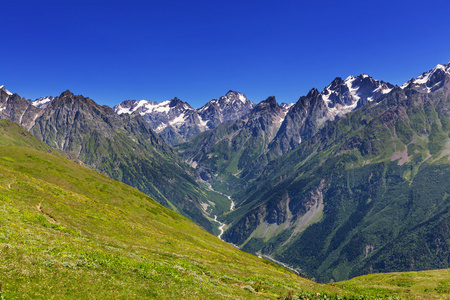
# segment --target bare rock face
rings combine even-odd
[[[24,128],[28,129],[32,127],[36,118],[40,115],[41,109],[35,107],[30,104],[26,99],[19,96],[10,92],[2,85],[0,88],[0,118],[5,119],[15,122],[19,124]]]

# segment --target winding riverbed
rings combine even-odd
[[[214,221],[216,222],[220,225],[218,228],[220,231],[220,235],[219,233],[218,238],[222,240],[221,236],[222,236],[225,230],[226,224],[221,222],[218,220],[217,219],[217,215],[214,215]],[[231,197],[220,192],[213,190],[212,187],[210,187],[212,191],[213,191],[226,197],[230,200],[230,211],[233,211],[235,208],[235,204]]]

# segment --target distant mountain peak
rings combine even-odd
[[[320,93],[316,88],[312,88],[309,92],[306,97],[311,98],[318,96]]]
[[[345,82],[347,82],[353,81],[357,78],[355,76],[351,75],[350,75],[345,79]]]
[[[261,104],[269,104],[271,106],[277,106],[278,104],[276,100],[275,96],[269,96],[266,100],[262,101],[258,106]]]
[[[221,98],[211,100],[210,102],[219,104],[219,106],[228,105],[239,104],[240,101],[242,104],[246,104],[248,100],[245,95],[239,92],[231,90],[229,90],[225,95],[220,97]],[[208,102],[205,106],[209,104]]]
[[[71,97],[76,96],[69,90],[64,91],[63,94],[62,92],[60,96],[61,98],[64,97]]]
[[[178,102],[183,102],[177,98],[170,100],[166,100],[160,103],[154,102],[147,100],[127,100],[115,106],[114,107],[115,112],[120,115],[125,113],[130,114],[137,112],[142,115],[154,112],[157,113],[163,113],[167,114],[170,110],[170,107],[176,106]]]
[[[224,95],[217,99],[213,99],[197,110],[193,108],[187,103],[176,97],[159,103],[146,100],[127,100],[122,102],[114,107],[114,111],[118,114],[131,114],[137,112],[149,123],[152,129],[165,138],[166,142],[172,145],[185,141],[197,134],[206,130],[214,128],[224,122],[233,121],[238,119],[242,116],[249,113],[254,106],[253,102],[247,99],[245,95],[236,91],[230,90]]]
[[[12,95],[14,94],[9,91],[9,89],[8,91],[4,85],[1,85],[0,88],[0,90],[3,90],[6,94],[11,95]]]
[[[188,103],[183,101],[176,97],[174,97],[174,98],[170,100],[169,105],[170,108],[173,108],[178,106],[181,107],[186,110],[194,110]]]
[[[392,84],[376,80],[366,74],[362,73],[356,77],[352,75],[348,76],[344,81],[340,77],[336,77],[321,93],[323,101],[325,102],[329,110],[330,116],[338,116],[344,114],[381,96],[381,95],[389,93],[394,87]]]
[[[240,100],[244,105],[248,100],[245,95],[239,92],[234,91],[230,90],[225,95],[228,99],[230,96],[236,98],[234,99]]]
[[[440,87],[439,83],[442,83],[442,79],[446,76],[450,76],[450,63],[444,64],[439,64],[434,68],[428,71],[423,73],[416,78],[411,79],[401,86],[402,89],[409,87],[424,91],[428,93],[433,91]]]

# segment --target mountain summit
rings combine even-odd
[[[249,113],[254,106],[255,106],[253,102],[249,101],[244,94],[235,91],[230,90],[226,94],[218,99],[214,99],[210,101],[206,104],[197,110],[199,114],[203,120],[207,120],[209,129],[214,128],[224,122],[234,121],[245,115]]]
[[[357,107],[360,107],[384,94],[389,93],[394,87],[392,84],[376,80],[366,74],[362,74],[356,77],[350,76],[343,80],[338,76],[331,84],[325,88],[321,94],[323,100],[327,104],[328,110],[329,117],[341,116]]]

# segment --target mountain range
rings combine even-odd
[[[376,80],[365,74],[334,79],[321,93],[315,88],[292,104],[278,104],[273,95],[255,105],[241,93],[232,91],[198,109],[176,98],[159,103],[147,101],[126,100],[112,108],[98,105],[90,99],[67,91],[56,97],[44,97],[31,101],[0,87],[0,117],[16,122],[53,148],[64,151],[92,168],[139,189],[167,207],[183,214],[204,228],[246,251],[287,265],[301,273],[322,282],[337,281],[374,272],[401,271],[447,268],[450,252],[449,235],[450,155],[449,133],[450,123],[450,64],[440,65],[399,87],[386,82]]]

